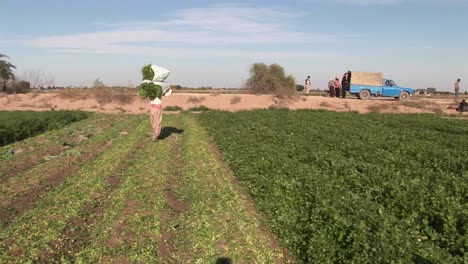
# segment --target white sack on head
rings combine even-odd
[[[151,65],[151,69],[153,70],[154,74],[153,82],[164,82],[165,79],[169,76],[170,72],[170,71],[162,67],[155,65]]]

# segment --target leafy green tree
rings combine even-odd
[[[255,63],[251,66],[250,73],[250,77],[246,84],[246,88],[250,90],[255,93],[273,93],[279,95],[293,95],[296,91],[295,82],[294,78],[290,75],[286,76],[285,72],[282,66],[277,64],[273,64],[269,66],[263,63]]]
[[[7,85],[6,85],[8,81],[16,79],[13,73],[13,69],[17,67],[7,61],[2,59],[3,58],[10,58],[6,55],[2,54],[0,54],[0,79],[1,79],[3,83],[3,87],[2,91],[5,92],[7,89]]]

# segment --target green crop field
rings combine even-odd
[[[54,111],[44,112],[22,111],[10,111],[8,112],[0,112],[0,146],[2,146],[33,136],[37,135],[45,131],[61,128],[71,123],[87,118],[91,114],[89,113],[77,111]]]
[[[424,115],[395,115],[343,113],[315,111],[260,110],[234,113],[215,111],[193,114],[186,112],[164,116],[162,133],[159,142],[152,142],[149,118],[145,115],[119,115],[93,114],[83,120],[1,147],[0,154],[0,263],[312,263],[462,263],[466,261],[466,236],[468,168],[467,122]]]

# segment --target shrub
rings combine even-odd
[[[211,109],[205,106],[201,105],[202,106],[193,107],[188,109],[188,111],[207,111],[211,110]]]
[[[9,94],[17,93],[24,94],[31,92],[31,90],[30,83],[25,81],[12,81],[7,87],[7,88],[6,92]]]
[[[242,98],[240,96],[236,96],[234,97],[230,100],[230,104],[236,104],[240,102],[241,102]]]
[[[112,89],[106,88],[97,88],[92,90],[96,101],[97,102],[101,105],[104,105],[109,103],[112,102]]]
[[[113,95],[112,99],[120,104],[131,104],[135,99],[135,98],[134,94],[122,93],[117,93]]]
[[[277,64],[273,64],[269,66],[263,63],[255,63],[251,66],[250,73],[250,77],[245,87],[254,93],[273,93],[279,95],[293,95],[296,91],[294,78],[290,75],[286,76],[284,70],[281,66]]]
[[[183,109],[181,107],[177,106],[167,106],[162,110],[167,111],[182,111]]]
[[[200,103],[206,99],[205,97],[201,97],[191,96],[187,99],[187,103],[197,104]]]
[[[13,84],[15,88],[16,93],[27,93],[31,92],[31,87],[29,82],[23,81],[16,81],[18,82],[14,82]]]

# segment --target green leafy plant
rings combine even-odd
[[[149,64],[144,66],[143,66],[141,70],[142,74],[143,80],[153,80],[155,74],[151,67],[151,64]]]
[[[139,94],[141,98],[146,99],[154,100],[156,98],[160,98],[161,100],[162,94],[162,87],[151,82],[145,82],[147,83],[142,83],[139,87]]]
[[[462,263],[466,255],[466,220],[468,216],[466,208],[467,169],[466,134],[468,127],[466,122],[435,117],[431,115],[408,115],[340,113],[304,110],[298,111],[270,110],[232,112],[210,111],[197,116],[217,144],[236,176],[255,198],[256,206],[266,217],[272,229],[289,249],[304,263]]]
[[[162,94],[162,87],[151,82],[143,82],[139,87],[139,94],[142,99],[148,99],[153,100],[156,98],[160,98],[161,100]],[[154,77],[155,74],[151,67],[151,63],[147,65],[143,66],[141,70],[142,74],[143,80],[152,81]]]

